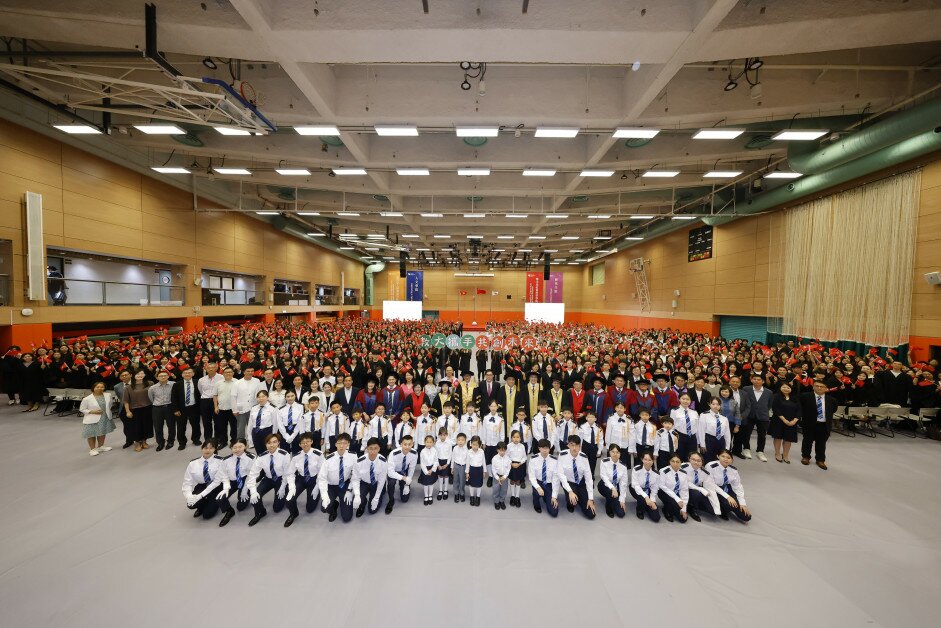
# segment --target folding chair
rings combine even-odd
[[[892,426],[893,422],[908,420],[910,412],[910,408],[888,407],[881,406],[872,410],[872,417],[883,421],[885,426],[878,426],[881,434],[894,438],[896,431]],[[912,433],[910,437],[914,438],[916,434]]]
[[[89,393],[84,389],[68,388],[63,399],[64,400],[75,402],[79,402]],[[78,409],[76,406],[75,408],[58,413],[58,416],[63,417],[78,414]]]
[[[842,435],[851,437],[855,437],[855,433],[845,428],[844,421],[847,416],[847,406],[838,406],[838,407],[833,416],[833,430]]]
[[[936,420],[938,415],[939,408],[921,408],[918,415],[914,418],[918,421],[918,431],[921,436],[928,439],[927,430],[925,423],[925,419],[929,419]]]
[[[48,400],[43,410],[43,416],[50,416],[56,413],[54,409],[58,403],[65,400],[68,390],[63,388],[47,388],[49,396]]]
[[[847,419],[858,421],[857,422],[860,427],[865,426],[865,431],[859,430],[859,433],[874,439],[876,434],[872,427],[871,421],[870,408],[866,407],[847,407]]]

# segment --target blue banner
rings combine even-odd
[[[423,271],[408,271],[406,278],[406,301],[423,301]]]

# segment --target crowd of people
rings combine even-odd
[[[827,469],[827,445],[836,406],[899,405],[913,409],[939,406],[936,362],[902,364],[893,350],[841,351],[800,339],[772,345],[668,330],[621,331],[597,325],[489,323],[486,335],[499,338],[528,337],[536,343],[474,349],[438,347],[426,341],[431,334],[461,334],[460,324],[435,321],[388,322],[344,319],[321,324],[281,323],[207,327],[199,332],[95,342],[83,337],[51,348],[10,347],[0,362],[3,391],[26,411],[37,410],[49,388],[84,388],[91,391],[78,408],[91,457],[112,449],[104,441],[120,418],[127,448],[161,451],[198,445],[202,454],[187,465],[182,492],[194,515],[208,519],[221,511],[223,526],[240,510],[253,507],[252,526],[267,514],[263,497],[274,491],[274,512],[288,508],[287,527],[299,516],[297,501],[304,495],[307,513],[320,509],[344,521],[407,501],[416,474],[426,506],[449,499],[479,507],[484,484],[491,489],[493,508],[520,507],[522,491],[530,484],[533,508],[557,516],[561,505],[594,519],[596,486],[609,517],[625,516],[627,495],[633,497],[637,517],[685,522],[703,513],[746,521],[751,517],[733,457],[766,461],[769,435],[775,461],[790,465],[790,449],[802,432],[800,463]]]

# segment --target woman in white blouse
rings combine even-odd
[[[83,418],[83,437],[87,439],[90,456],[96,456],[103,452],[110,451],[112,447],[104,445],[106,435],[114,430],[115,426],[111,414],[110,401],[105,395],[105,382],[98,381],[93,384],[90,394],[81,401],[79,411]]]
[[[269,394],[269,403],[278,409],[282,408],[285,404],[286,392],[283,381],[283,380],[277,378],[274,382],[273,387]]]

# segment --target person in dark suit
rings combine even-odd
[[[702,413],[708,412],[712,396],[710,392],[705,389],[705,377],[701,374],[695,377],[693,389],[689,390],[692,402],[692,406],[697,412]]]
[[[336,390],[335,399],[340,402],[342,411],[347,417],[352,416],[353,408],[360,390],[353,386],[353,379],[351,375],[347,374],[343,379],[343,385]]]
[[[809,465],[812,451],[815,455],[816,465],[823,470],[827,470],[826,457],[826,446],[831,430],[833,416],[837,406],[836,400],[827,394],[827,387],[825,383],[818,380],[813,383],[813,392],[804,393],[801,397],[801,424],[803,433],[802,450],[802,465]]]
[[[742,428],[735,435],[735,454],[742,458],[751,459],[750,440],[753,429],[757,429],[757,459],[767,463],[767,458],[763,452],[770,420],[773,394],[769,388],[764,387],[764,378],[756,373],[751,376],[752,385],[743,387],[740,394],[741,404],[740,409],[742,420]]]
[[[913,384],[911,377],[902,371],[903,364],[897,360],[892,363],[892,369],[880,371],[876,374],[875,380],[880,393],[880,398],[882,403],[892,404],[904,407],[908,406],[908,400]]]
[[[170,389],[170,403],[176,422],[176,431],[179,451],[186,448],[186,423],[190,423],[192,443],[198,445],[201,441],[200,412],[200,402],[201,398],[192,368],[186,367],[181,374],[181,379]],[[168,449],[172,446],[172,442],[167,445]]]
[[[477,349],[476,356],[476,360],[478,380],[483,381],[488,361],[490,357],[488,350],[482,349]]]
[[[476,389],[476,397],[474,401],[476,407],[481,408],[488,408],[491,401],[500,399],[502,394],[502,387],[497,383],[492,369],[487,369],[484,376],[484,380]]]

